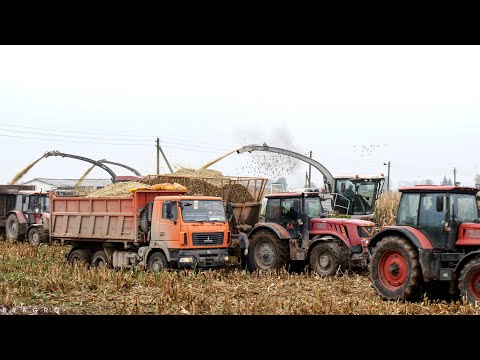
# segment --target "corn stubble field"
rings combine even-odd
[[[480,307],[464,303],[460,300],[451,301],[425,298],[419,303],[382,301],[372,288],[366,271],[346,272],[335,277],[321,278],[312,272],[293,273],[282,270],[275,272],[245,273],[235,268],[194,272],[189,270],[173,271],[155,274],[141,270],[116,270],[81,266],[73,267],[65,262],[70,246],[48,245],[33,247],[28,244],[0,240],[0,308],[8,310],[18,306],[58,308],[60,314],[245,314],[291,315],[338,314],[388,315],[405,314],[480,314]],[[398,195],[383,194],[379,207],[386,215],[379,218],[386,224],[393,223]]]
[[[155,274],[141,270],[134,271],[97,268],[73,267],[66,263],[65,257],[70,247],[55,245],[33,247],[28,244],[1,241],[0,246],[0,306],[7,310],[17,306],[58,308],[60,314],[279,314],[311,315],[316,314],[480,314],[480,307],[462,303],[461,301],[430,300],[426,298],[420,303],[382,301],[373,290],[366,274],[348,273],[330,278],[322,278],[310,273],[290,273],[286,271],[255,273],[251,274],[234,269],[195,272],[182,270]]]

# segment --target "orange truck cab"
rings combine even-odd
[[[201,196],[160,196],[155,198],[151,220],[150,247],[154,249],[161,248],[167,256],[167,261],[176,263],[178,267],[191,266],[222,266],[228,258],[228,243],[230,236],[227,219],[221,198]]]
[[[51,213],[50,232],[50,239],[73,245],[68,257],[69,262],[85,262],[94,266],[108,266],[116,268],[132,268],[138,265],[156,273],[169,268],[196,267],[216,267],[225,265],[228,261],[228,245],[231,235],[221,197],[185,196],[186,190],[167,191],[138,190],[130,197],[111,197],[95,198],[55,196],[54,192],[50,194]]]

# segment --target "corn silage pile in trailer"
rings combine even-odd
[[[172,182],[173,181],[182,185],[188,189],[188,194],[193,195],[198,195],[222,197],[224,200],[235,203],[242,202],[254,202],[254,198],[245,186],[235,182],[218,171],[210,169],[193,169],[183,168],[178,170],[173,174],[163,174],[152,177],[147,181],[149,185],[160,183]]]

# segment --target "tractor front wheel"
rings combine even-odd
[[[45,236],[43,232],[44,231],[37,227],[33,227],[28,233],[28,240],[30,244],[34,246],[38,246],[42,243],[45,242]]]
[[[469,303],[475,304],[476,301],[480,302],[480,258],[474,258],[467,263],[462,270],[460,274],[459,283],[459,287],[461,296],[465,298]]]
[[[311,252],[310,257],[310,266],[318,275],[323,276],[332,276],[336,274],[338,270],[342,267],[344,260],[342,257],[342,250],[339,245],[333,242],[327,242],[315,245]]]
[[[417,300],[420,294],[422,277],[420,265],[418,258],[418,250],[409,242],[405,239],[397,236],[388,236],[380,240],[374,248],[371,263],[371,267],[370,278],[375,289],[382,299],[387,300]]]

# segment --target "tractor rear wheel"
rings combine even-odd
[[[476,301],[480,302],[480,258],[474,258],[465,265],[461,271],[459,279],[459,287],[461,296],[466,298],[469,303],[475,304]]]
[[[8,240],[19,241],[19,240],[23,240],[23,236],[21,235],[20,234],[20,224],[16,214],[11,213],[8,217],[6,223],[6,236]]]
[[[327,242],[315,245],[311,252],[310,257],[310,266],[318,275],[323,276],[331,276],[336,275],[338,269],[342,267],[344,260],[342,256],[342,250],[339,245],[333,242]]]
[[[418,255],[418,250],[409,242],[405,239],[398,236],[391,235],[384,238],[374,247],[371,262],[371,267],[370,278],[375,289],[383,300],[417,300],[420,294],[422,279],[422,275]]]
[[[249,252],[250,262],[253,270],[266,270],[280,268],[286,264],[289,259],[289,247],[288,240],[279,238],[276,235],[269,231],[260,231],[254,234],[250,242],[250,247],[251,251]]]

